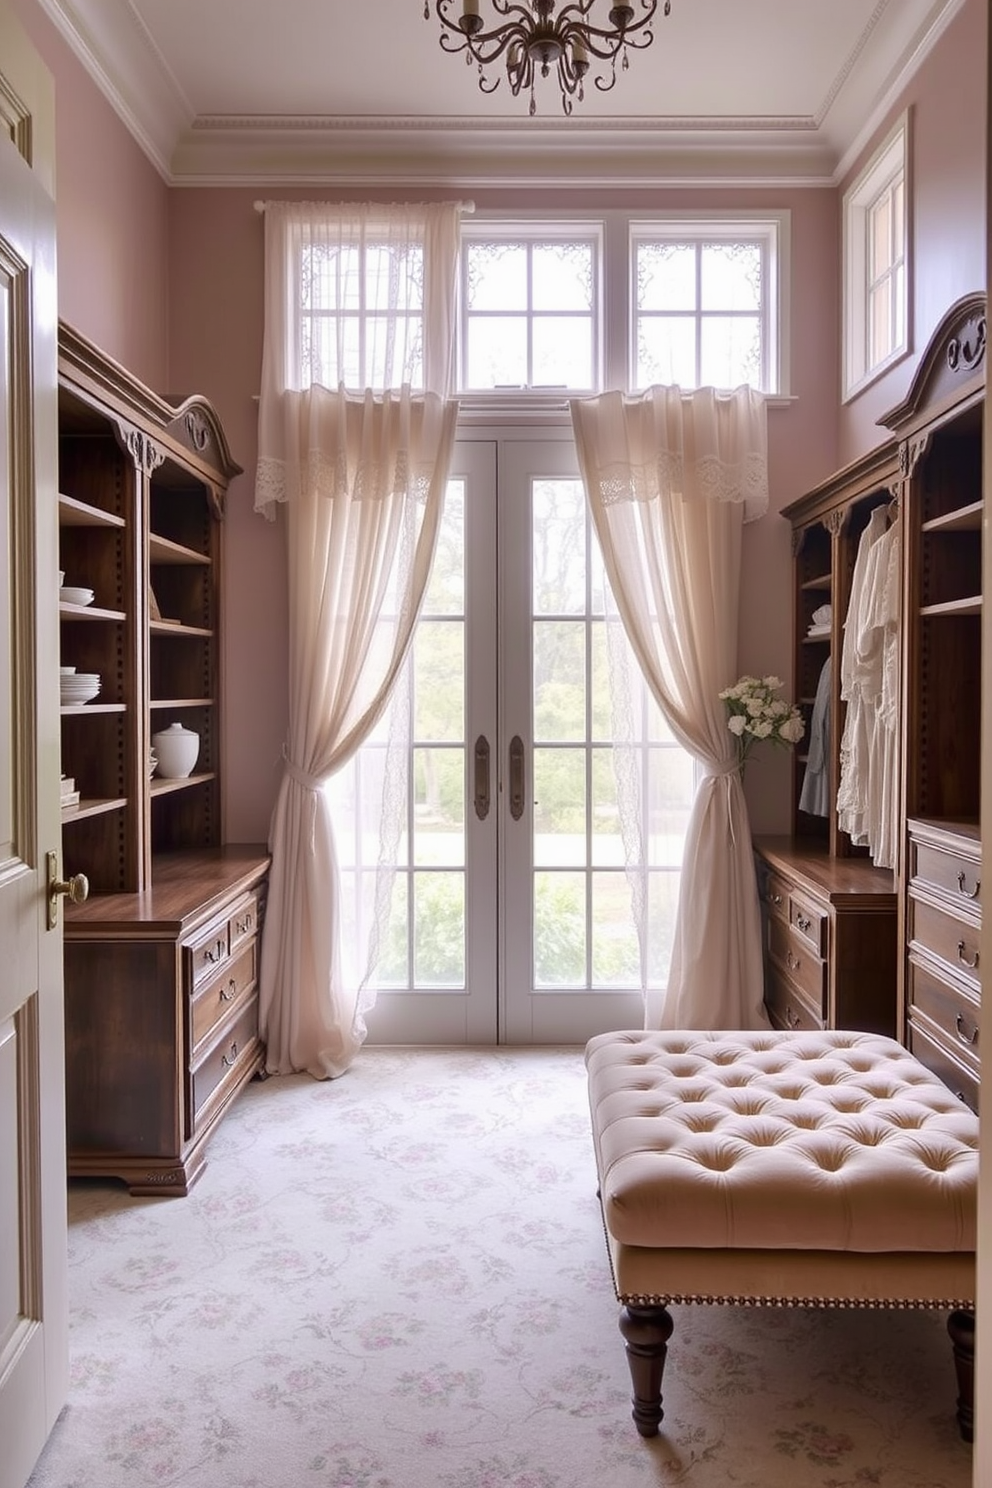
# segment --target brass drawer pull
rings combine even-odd
[[[958,891],[965,897],[970,900],[977,900],[980,892],[980,880],[976,879],[974,888],[971,892],[965,888],[966,878],[964,870],[958,872],[957,877]]]
[[[800,969],[802,964],[800,958],[794,957],[791,951],[786,951],[786,960],[787,964],[792,970],[796,971]]]
[[[961,1042],[969,1046],[973,1046],[977,1045],[979,1037],[979,1030],[977,1026],[972,1030],[970,1034],[966,1031],[966,1025],[961,1015],[956,1015],[955,1024],[957,1034]]]
[[[236,930],[239,935],[246,935],[252,930],[253,921],[252,914],[249,912],[243,919],[235,923]]]
[[[230,978],[226,989],[222,987],[220,990],[220,1000],[226,1002],[234,999],[237,992],[237,980],[233,977]]]
[[[212,964],[218,962],[223,958],[225,951],[225,942],[219,939],[215,944],[215,948],[208,948],[204,950],[204,959]]]
[[[769,902],[779,907],[783,902],[783,895],[776,893],[769,894]]]
[[[238,1056],[238,1047],[236,1043],[232,1043],[231,1048],[231,1058],[228,1058],[227,1054],[222,1055],[222,1063],[224,1067],[229,1069],[234,1067]]]
[[[965,954],[966,946],[964,940],[959,940],[957,944],[957,953],[959,961],[968,969],[976,969],[979,964],[979,953],[976,948],[973,959],[969,960]]]
[[[796,919],[797,926],[802,932],[807,933],[812,927],[813,922],[811,918],[804,916],[801,912],[797,912]]]
[[[787,1005],[785,1009],[785,1013],[786,1021],[789,1027],[794,1030],[799,1028],[801,1024],[801,1018]]]

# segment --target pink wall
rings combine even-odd
[[[912,303],[912,346],[910,355],[841,410],[839,465],[844,465],[881,441],[876,421],[904,397],[925,344],[948,308],[962,295],[986,288],[986,109],[988,92],[986,70],[988,7],[984,0],[967,0],[927,61],[840,186],[842,195],[900,114],[910,107],[910,148],[912,161],[911,240],[914,264]]]
[[[14,0],[14,9],[54,77],[56,92],[57,208],[59,315],[156,391],[168,390],[168,187],[34,0]]]

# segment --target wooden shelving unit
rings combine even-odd
[[[80,794],[62,813],[63,870],[88,876],[90,900],[67,908],[65,930],[67,1101],[69,1173],[120,1175],[135,1192],[184,1193],[203,1166],[203,1146],[221,1112],[262,1062],[254,976],[268,862],[264,847],[226,847],[221,810],[221,599],[223,588],[221,522],[228,483],[238,472],[214,409],[199,396],[174,405],[160,398],[69,327],[60,328],[59,483],[60,564],[67,585],[93,589],[92,605],[59,603],[63,665],[100,675],[100,693],[90,702],[62,707],[62,768]],[[149,772],[152,735],[177,720],[200,735],[199,757],[189,777],[167,780]],[[212,980],[197,975],[196,950],[204,936],[216,944]]]

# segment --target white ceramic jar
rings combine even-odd
[[[152,742],[157,761],[157,774],[164,778],[185,778],[191,774],[196,763],[199,752],[200,741],[198,733],[187,729],[177,721],[164,730],[153,735]]]

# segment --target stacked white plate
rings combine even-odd
[[[67,671],[63,668],[60,673],[61,706],[72,706],[84,704],[97,696],[100,692],[101,674]]]

